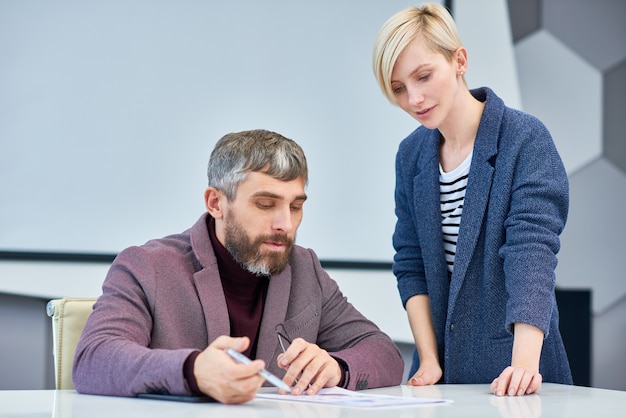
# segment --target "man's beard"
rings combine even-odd
[[[281,272],[285,268],[288,263],[289,257],[293,248],[294,241],[285,235],[277,234],[260,236],[251,241],[243,228],[231,213],[231,220],[225,223],[225,247],[237,262],[250,272],[258,276],[269,276]],[[272,251],[268,250],[262,253],[261,246],[264,241],[281,243],[285,245],[285,251]]]

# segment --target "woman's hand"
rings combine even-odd
[[[519,367],[509,366],[491,383],[490,388],[491,392],[497,396],[521,396],[536,393],[540,389],[542,382],[542,377],[539,371],[527,369],[523,367]]]
[[[442,376],[442,370],[438,362],[430,362],[432,363],[421,364],[417,372],[410,378],[406,385],[413,386],[423,386],[436,384],[440,380]]]
[[[536,393],[540,389],[542,382],[542,377],[539,371],[540,356],[543,342],[544,334],[539,328],[525,323],[514,323],[514,339],[511,366],[504,369],[498,377],[494,379],[490,386],[491,392],[497,396],[519,396]]]
[[[419,357],[420,366],[415,375],[410,378],[406,385],[415,386],[419,386],[432,385],[438,382],[442,376],[442,370],[439,361],[437,349],[437,344],[431,312],[429,297],[425,294],[420,294],[412,297],[407,301],[406,306],[409,322],[416,343],[416,347]]]

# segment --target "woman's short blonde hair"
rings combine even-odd
[[[391,85],[391,75],[395,64],[402,51],[416,38],[421,37],[429,49],[436,53],[441,53],[451,62],[456,50],[462,46],[454,20],[446,8],[436,3],[426,3],[419,7],[409,7],[395,14],[385,22],[378,32],[374,45],[373,56],[373,70],[379,85],[381,89],[390,102],[395,103],[395,99]]]

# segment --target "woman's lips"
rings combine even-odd
[[[432,112],[434,108],[435,107],[431,107],[429,108],[424,110],[418,111],[415,112],[416,117],[419,119],[424,119],[428,117]]]

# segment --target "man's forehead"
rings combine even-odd
[[[237,194],[241,192],[252,198],[255,197],[265,197],[277,199],[292,200],[306,200],[307,196],[304,190],[304,179],[300,178],[287,181],[277,179],[263,172],[250,172],[244,181],[239,184]]]
[[[263,197],[282,200],[289,200],[293,201],[297,200],[301,200],[303,201],[307,199],[307,194],[303,193],[291,196],[284,194],[275,193],[270,191],[260,190],[254,193],[249,197],[254,198],[258,198],[256,197],[263,198]]]

